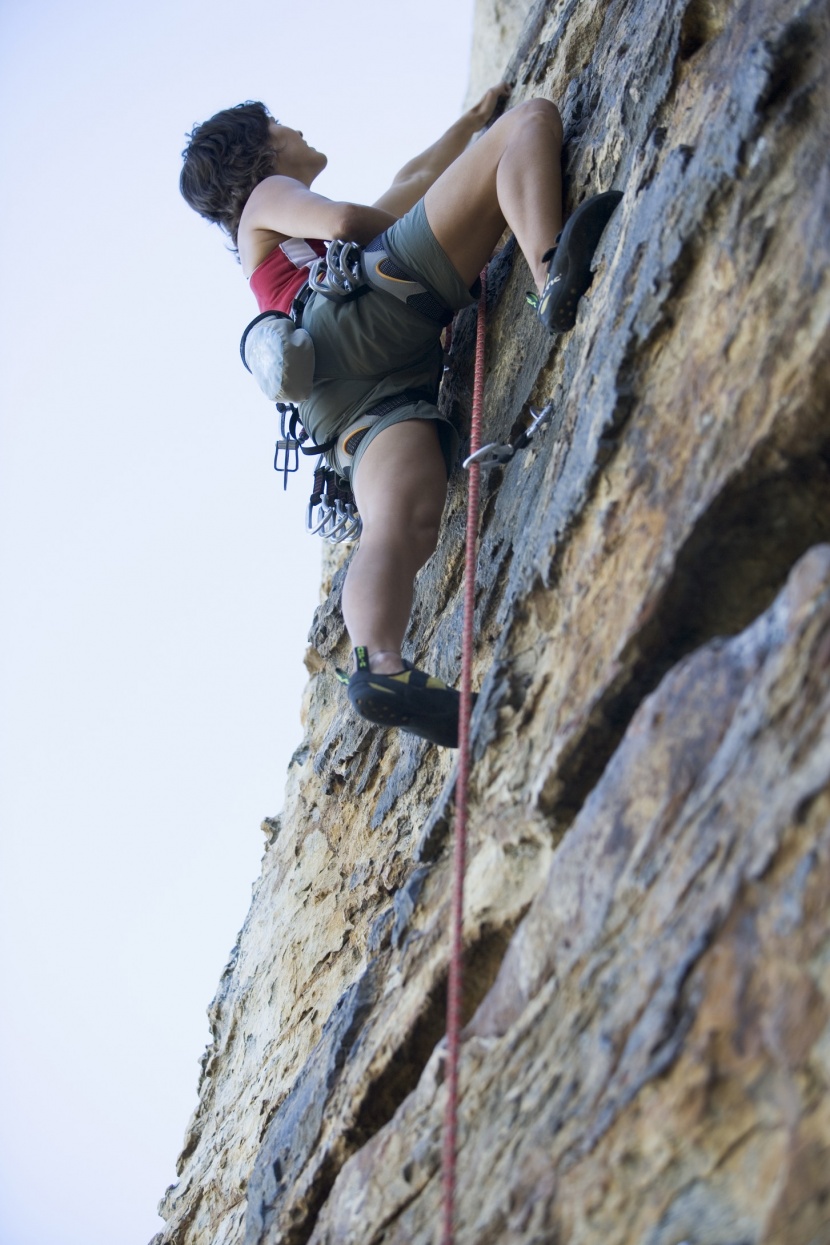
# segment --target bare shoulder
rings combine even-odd
[[[268,252],[287,238],[324,239],[347,236],[354,213],[352,205],[330,199],[311,190],[307,184],[295,178],[277,174],[266,178],[255,187],[246,204],[240,220],[238,241],[243,267],[260,262]]]
[[[279,176],[272,176],[265,179],[254,188],[242,211],[238,230],[237,247],[243,272],[246,278],[290,235],[274,227],[273,223],[279,210],[279,204],[284,188],[281,184],[292,180]]]
[[[301,182],[293,178],[277,174],[268,177],[259,182],[250,195],[244,207],[240,221],[240,228],[259,229],[282,232],[287,236],[291,236],[291,232],[283,227],[283,220],[296,218],[297,211],[308,210],[322,199]]]

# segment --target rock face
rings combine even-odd
[[[477,101],[490,86],[499,81],[521,34],[526,17],[532,6],[530,0],[476,0],[476,7],[471,60],[471,72],[467,96],[468,107]]]
[[[530,8],[513,55],[514,101],[540,94],[558,101],[565,125],[566,206],[613,185],[625,192],[598,251],[596,279],[572,334],[550,341],[524,306],[528,271],[509,243],[490,267],[485,440],[504,440],[526,420],[527,404],[554,400],[553,419],[524,452],[484,479],[476,622],[474,747],[465,928],[467,1025],[462,1050],[457,1242],[467,1245],[826,1245],[830,1240],[830,930],[830,433],[826,413],[830,377],[829,8],[812,0],[563,0]],[[348,658],[338,601],[344,568],[332,569],[331,592],[313,622],[303,744],[290,768],[283,817],[265,823],[268,842],[250,912],[211,1009],[213,1039],[158,1245],[428,1245],[438,1233],[454,754],[353,719],[332,667]],[[465,479],[454,476],[440,550],[421,574],[409,643],[415,661],[454,682],[459,671]],[[442,403],[462,427],[468,420],[475,310],[460,316]]]

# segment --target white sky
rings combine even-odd
[[[199,220],[177,195],[184,132],[223,106],[258,97],[331,159],[315,188],[336,197],[369,201],[384,189],[399,166],[455,119],[466,90],[473,0],[424,0],[226,4],[197,0],[137,5],[90,0],[7,0],[0,12],[0,166],[3,176],[0,276],[0,578],[4,598],[0,634],[3,998],[0,1245],[145,1245],[162,1226],[154,1207],[169,1183],[195,1097],[199,1058],[209,1035],[205,1013],[248,905],[262,850],[261,819],[281,809],[286,763],[301,737],[302,655],[318,589],[320,544],[302,529],[310,466],[285,495],[271,467],[276,416],[238,360],[238,338],[257,308],[218,231]]]

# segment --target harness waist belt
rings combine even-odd
[[[366,293],[371,288],[390,295],[430,320],[444,326],[453,319],[454,311],[427,289],[418,276],[402,266],[388,251],[383,233],[361,249],[357,244],[336,239],[329,244],[325,258],[318,259],[309,269],[308,293],[300,292],[307,299],[310,293],[318,293],[334,301],[347,301]]]
[[[455,312],[425,288],[417,275],[405,268],[389,254],[385,241],[386,234],[382,234],[364,247],[361,256],[361,271],[364,278],[373,287],[393,296],[429,319],[443,325],[449,324]]]

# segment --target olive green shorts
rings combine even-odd
[[[373,422],[348,462],[342,458],[332,464],[343,474],[353,475],[368,445],[384,428],[408,419],[435,420],[449,473],[457,454],[458,437],[454,427],[434,406],[443,369],[443,355],[440,340],[443,325],[382,290],[370,285],[356,299],[336,301],[314,294],[303,314],[303,327],[311,334],[315,349],[315,380],[311,397],[299,407],[302,423],[318,444],[339,436],[373,407],[404,392],[417,391],[425,398],[399,407]],[[421,200],[382,236],[388,254],[411,272],[438,301],[455,311],[476,301],[434,237]]]

